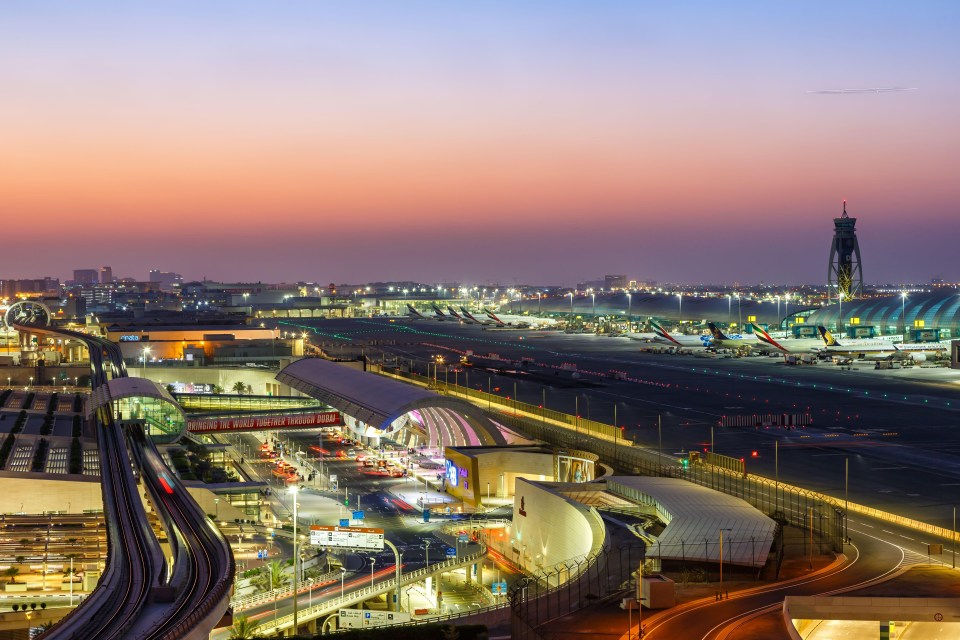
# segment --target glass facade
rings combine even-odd
[[[176,441],[185,430],[186,422],[183,413],[177,405],[166,400],[143,396],[132,396],[118,399],[113,402],[113,414],[123,420],[139,420],[145,423],[147,435],[151,436],[157,443],[167,443]]]

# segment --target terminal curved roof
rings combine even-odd
[[[862,326],[875,326],[879,332],[887,334],[902,333],[905,327],[909,329],[917,328],[916,321],[923,321],[922,329],[941,329],[941,338],[960,336],[960,293],[952,290],[908,294],[904,297],[899,295],[854,300],[826,306],[813,312],[805,322],[835,327],[840,317],[841,305],[844,322],[848,325],[852,318],[858,318],[858,324]]]
[[[176,401],[165,387],[151,380],[135,377],[112,378],[106,385],[102,385],[93,391],[91,399],[87,406],[87,416],[92,415],[97,409],[114,401],[125,398],[140,397],[146,397],[167,402],[175,406],[183,413]]]
[[[430,433],[431,441],[442,442],[439,429],[460,431],[463,443],[482,444],[504,444],[505,440],[497,427],[476,407],[462,400],[437,394],[424,389],[320,358],[305,358],[289,364],[277,374],[276,379],[370,426],[386,432],[395,421],[408,414],[414,414]]]
[[[691,560],[720,561],[720,531],[723,531],[723,562],[739,565],[760,567],[765,564],[776,530],[776,522],[743,500],[678,478],[616,476],[607,479],[607,490],[637,503],[655,506],[659,517],[667,526],[657,538],[658,544],[649,550],[649,554],[664,558]]]
[[[626,293],[596,295],[595,306],[591,295],[576,296],[573,301],[574,314],[590,316],[595,312],[598,316],[620,316],[626,318],[628,311],[632,318],[640,319],[653,318],[672,321],[708,321],[722,323],[745,323],[748,316],[755,316],[759,324],[776,325],[786,316],[805,309],[781,300],[779,306],[776,301],[762,301],[743,298],[739,300],[735,297],[704,297],[684,294],[681,302],[676,294],[658,294],[637,292],[628,297]],[[543,298],[540,302],[541,313],[570,313],[570,297]],[[525,300],[522,306],[523,313],[537,313],[538,301]],[[513,302],[508,313],[519,313],[521,309],[519,303]]]

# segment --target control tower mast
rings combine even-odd
[[[856,218],[849,217],[846,211],[846,202],[844,199],[841,217],[834,218],[835,232],[832,240],[828,268],[828,286],[835,291],[838,298],[842,296],[845,300],[862,296],[863,282],[860,251],[855,231]]]

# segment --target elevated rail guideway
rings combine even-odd
[[[101,457],[102,488],[108,536],[108,563],[94,592],[56,626],[41,636],[45,640],[129,639],[167,640],[205,638],[228,607],[235,566],[228,543],[163,463],[152,441],[144,435],[141,424],[119,424],[113,417],[111,403],[101,403],[91,417],[95,425]],[[128,377],[119,347],[107,340],[68,330],[19,324],[14,327],[23,332],[55,335],[80,341],[88,348],[91,366],[91,385],[95,394],[105,388],[109,380]],[[148,522],[134,472],[142,478],[170,541],[174,564],[168,567],[158,541]]]

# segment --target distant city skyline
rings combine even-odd
[[[824,283],[833,221],[845,197],[857,224],[866,283],[929,282],[932,277],[960,280],[953,256],[960,231],[960,186],[953,175],[960,160],[960,79],[955,72],[960,5],[953,3],[674,3],[487,3],[471,6],[438,2],[270,3],[225,2],[140,4],[49,2],[6,6],[0,29],[0,76],[6,90],[0,113],[6,125],[0,163],[0,209],[3,213],[2,277],[68,276],[75,269],[112,265],[114,275],[144,277],[153,268],[176,270],[189,280],[362,282],[380,280],[573,283],[612,272],[650,280],[693,283]]]

